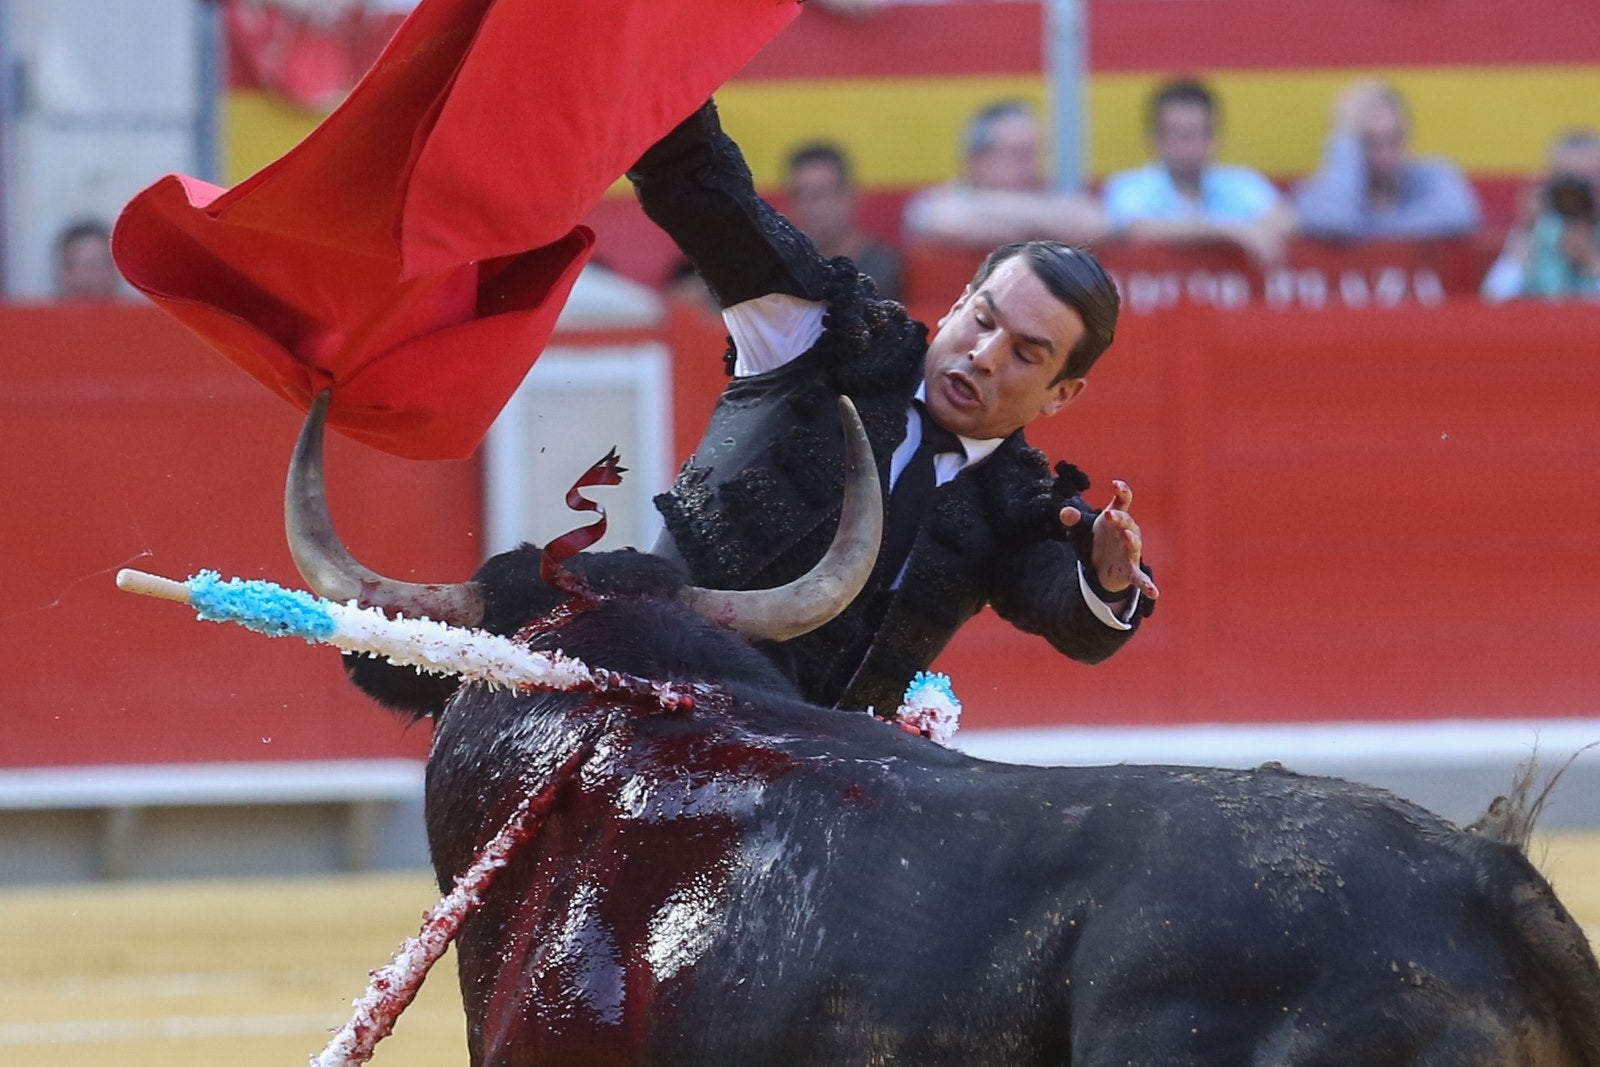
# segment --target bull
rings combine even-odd
[[[334,534],[321,489],[320,416],[314,410],[290,469],[289,540],[307,581],[323,595],[454,619],[635,675],[698,688],[702,699],[672,711],[628,693],[504,692],[356,662],[353,679],[382,702],[435,723],[425,787],[432,864],[444,889],[526,795],[543,790],[555,800],[537,836],[516,854],[461,930],[457,956],[472,1064],[487,1067],[545,1064],[823,1064],[1363,1067],[1600,1067],[1600,971],[1584,934],[1524,855],[1530,821],[1516,796],[1465,829],[1380,789],[1266,766],[1252,771],[1173,766],[1034,768],[974,760],[861,715],[808,705],[758,646],[817,624],[859,589],[861,543],[876,543],[879,494],[870,459],[856,452],[838,541],[813,576],[773,594],[699,591],[676,564],[633,551],[580,553],[555,577],[529,545],[492,558],[463,586],[394,583],[357,564]]]

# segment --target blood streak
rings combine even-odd
[[[702,717],[681,728],[657,726],[671,721],[601,697],[571,710],[582,717],[606,715],[611,725],[554,809],[539,840],[514,861],[481,912],[468,920],[461,949],[464,996],[485,1060],[517,1062],[562,1057],[598,1064],[633,1062],[649,1041],[648,1025],[724,928],[730,875],[739,860],[749,816],[770,784],[789,771],[795,761],[738,730],[709,729]]]

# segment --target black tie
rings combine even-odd
[[[957,436],[937,425],[920,402],[913,401],[921,422],[921,441],[892,487],[880,560],[891,583],[899,573],[928,511],[936,482],[934,459],[936,455],[949,452],[965,453]]]

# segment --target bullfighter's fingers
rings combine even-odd
[[[1149,575],[1136,566],[1131,573],[1131,584],[1145,596],[1152,600],[1158,599],[1160,593],[1158,588]]]

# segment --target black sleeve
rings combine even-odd
[[[646,152],[627,174],[647,215],[673,238],[724,308],[768,294],[781,293],[809,300],[823,300],[827,264],[807,237],[759,196],[739,147],[722,131],[714,103],[708,102]]]
[[[1144,597],[1128,622],[1132,628],[1124,631],[1108,625],[1093,613],[1082,593],[1078,573],[1079,554],[1068,540],[1043,540],[1014,553],[1008,553],[1000,565],[990,602],[998,614],[1020,630],[1041,635],[1063,654],[1081,662],[1098,664],[1127,643],[1154,605]],[[1087,567],[1085,572],[1092,588],[1098,584]],[[1112,602],[1113,610],[1123,607]]]

